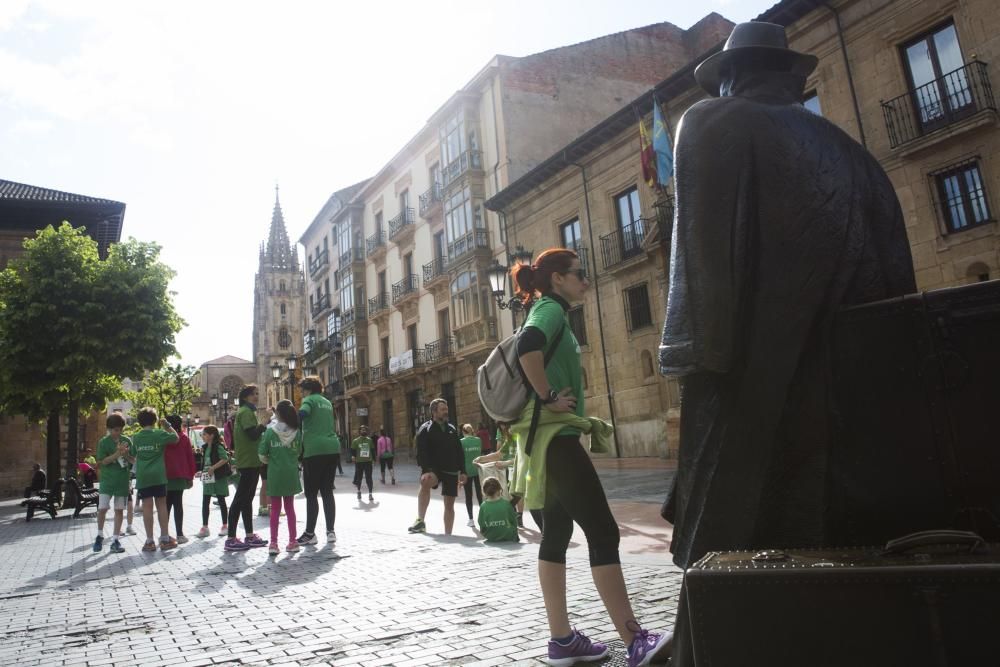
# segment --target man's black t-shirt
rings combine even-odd
[[[418,430],[416,436],[417,460],[422,472],[464,473],[464,452],[456,427],[449,423],[439,424],[432,420],[423,424]]]

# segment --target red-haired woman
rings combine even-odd
[[[665,658],[671,635],[644,631],[635,618],[621,570],[619,554],[619,530],[592,462],[580,441],[581,429],[566,425],[546,442],[533,442],[533,456],[544,456],[544,530],[539,552],[538,573],[552,639],[548,645],[548,662],[552,665],[570,665],[577,661],[599,660],[606,656],[609,648],[570,628],[566,598],[566,551],[572,535],[574,521],[585,531],[593,580],[614,625],[628,650],[628,666],[649,665],[654,658]],[[526,301],[537,297],[529,312],[517,344],[517,353],[523,369],[544,410],[582,418],[585,414],[580,348],[569,326],[568,311],[572,303],[581,302],[590,284],[576,252],[556,247],[543,252],[532,265],[516,265],[511,273],[518,295]],[[557,345],[549,355],[552,342]]]

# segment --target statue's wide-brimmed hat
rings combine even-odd
[[[705,90],[714,96],[718,96],[721,80],[721,73],[731,61],[749,53],[774,53],[783,55],[789,59],[792,72],[807,76],[814,70],[818,62],[818,58],[812,55],[800,53],[788,48],[784,26],[763,22],[746,22],[735,26],[722,50],[703,61],[695,70],[695,78]]]

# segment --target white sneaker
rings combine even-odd
[[[335,543],[337,539],[336,534],[334,530],[331,530],[327,532],[327,539],[328,543]]]
[[[203,526],[196,535],[199,538],[205,538],[210,535],[210,531],[208,526]]]
[[[222,537],[223,536],[227,536],[228,534],[228,526],[227,524],[223,524],[220,529],[218,536]]]
[[[132,525],[128,525],[125,530],[125,534],[130,535],[136,535],[136,532]]]
[[[178,544],[183,544],[188,542],[188,538],[187,537],[183,535],[179,535],[176,539],[176,540]]]
[[[474,520],[470,518],[467,522],[467,526],[470,527],[475,527],[475,522]]]

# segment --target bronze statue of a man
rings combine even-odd
[[[662,513],[674,526],[671,548],[676,565],[686,568],[708,551],[835,544],[827,519],[829,488],[837,482],[826,475],[834,414],[831,396],[830,335],[833,316],[839,308],[915,291],[912,262],[902,214],[892,185],[876,160],[845,132],[802,106],[806,79],[818,59],[788,49],[783,26],[753,22],[737,25],[722,51],[702,62],[694,73],[700,85],[716,98],[696,103],[684,115],[676,131],[676,216],[673,237],[667,314],[660,354],[661,371],[682,378],[679,468]],[[683,643],[684,620],[678,620],[678,642]]]

